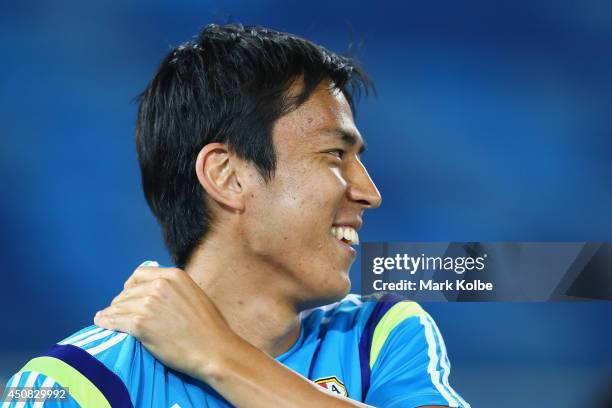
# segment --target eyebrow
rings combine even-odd
[[[333,134],[339,136],[343,142],[351,146],[355,146],[356,144],[360,144],[360,147],[358,153],[361,154],[366,151],[367,147],[365,143],[362,138],[358,136],[354,133],[340,128],[332,128],[325,130],[325,133]]]

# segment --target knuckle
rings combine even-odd
[[[157,278],[153,283],[153,294],[157,295],[161,297],[169,290],[169,283],[166,279],[162,278]]]
[[[136,335],[142,333],[145,327],[146,320],[144,316],[138,315],[137,315],[132,318],[132,333]]]
[[[150,295],[145,296],[143,302],[145,306],[145,307],[149,308],[153,306],[156,302],[157,298],[153,295],[150,294]]]

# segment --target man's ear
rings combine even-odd
[[[211,143],[204,146],[199,153],[196,160],[196,173],[199,181],[209,196],[221,205],[235,212],[242,212],[244,208],[243,189],[238,178],[238,170],[235,156],[231,154],[226,145],[222,143]]]

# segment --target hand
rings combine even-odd
[[[198,285],[183,270],[176,268],[160,268],[155,261],[155,266],[139,266],[126,282],[123,290],[112,302],[110,306],[97,313],[94,319],[95,324],[110,330],[126,332],[134,336],[159,360],[169,367],[205,381],[207,375],[214,372],[215,366],[237,335],[230,329],[222,315]]]
[[[291,370],[247,342],[234,333],[216,307],[196,283],[182,270],[175,268],[160,268],[156,266],[139,266],[125,284],[124,289],[113,301],[110,306],[96,314],[94,323],[107,329],[126,332],[134,336],[159,360],[169,367],[207,383],[235,407],[301,406],[350,407],[369,407],[364,404],[333,394]]]

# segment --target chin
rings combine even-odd
[[[332,281],[328,281],[324,282],[315,289],[318,298],[325,304],[331,303],[339,300],[345,297],[350,292],[351,286],[351,282],[348,276],[348,273],[343,273],[341,276]]]
[[[351,286],[351,281],[349,275],[350,266],[345,263],[339,264],[335,259],[335,266],[329,267],[334,264],[329,261],[314,264],[308,272],[305,271],[300,274],[302,287],[301,296],[300,295],[302,307],[306,309],[320,306],[332,303],[342,299],[350,292]],[[323,273],[311,273],[314,271],[320,271]],[[325,265],[325,267],[317,266],[319,265]]]

